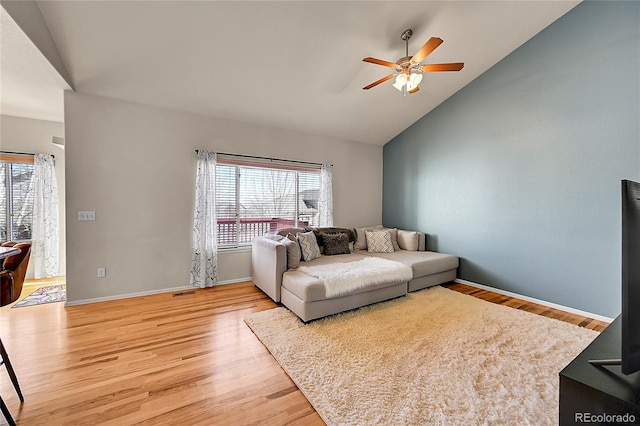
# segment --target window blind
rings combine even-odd
[[[249,245],[256,236],[290,227],[318,226],[318,201],[320,189],[320,164],[305,163],[250,157],[242,157],[218,154],[216,172],[216,190],[217,240],[219,248],[226,248]]]
[[[32,238],[33,206],[33,187],[32,183],[33,169],[33,156],[17,155],[9,155],[1,154],[0,159],[0,242],[28,240]]]

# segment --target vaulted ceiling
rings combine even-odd
[[[256,1],[53,1],[35,2],[76,92],[83,92],[243,122],[255,123],[353,141],[383,145],[575,6],[577,1],[424,1],[420,2]],[[2,113],[62,121],[62,92],[68,85],[3,10],[2,23]],[[445,40],[423,63],[465,62],[461,72],[426,74],[418,92],[405,98],[387,82],[366,92],[361,88],[388,74],[391,69],[362,62],[367,55],[393,62],[405,54],[405,45],[399,36],[407,27],[413,30],[408,53],[412,55],[432,36]]]

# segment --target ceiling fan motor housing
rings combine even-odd
[[[396,71],[399,72],[408,73],[414,66],[414,65],[411,61],[412,57],[410,56],[406,56],[397,60],[395,63],[399,65],[396,67]]]

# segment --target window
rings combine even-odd
[[[33,157],[29,156],[6,155],[2,154],[0,158],[0,242],[27,240],[32,239],[33,203],[33,187],[32,183],[33,169]]]
[[[243,163],[228,161],[219,158],[216,167],[216,203],[217,225],[217,243],[220,248],[241,246],[250,244],[254,237],[283,228],[294,227],[318,226],[318,202],[320,187],[320,170],[312,168],[294,168],[283,165],[279,166]]]

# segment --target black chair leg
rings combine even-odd
[[[0,410],[10,426],[16,426],[16,424],[11,415],[7,407],[1,397],[0,398]]]
[[[0,338],[0,351],[1,363],[4,363],[6,365],[7,371],[21,402],[24,402],[24,398],[21,391],[15,372],[12,366],[7,353]]]

